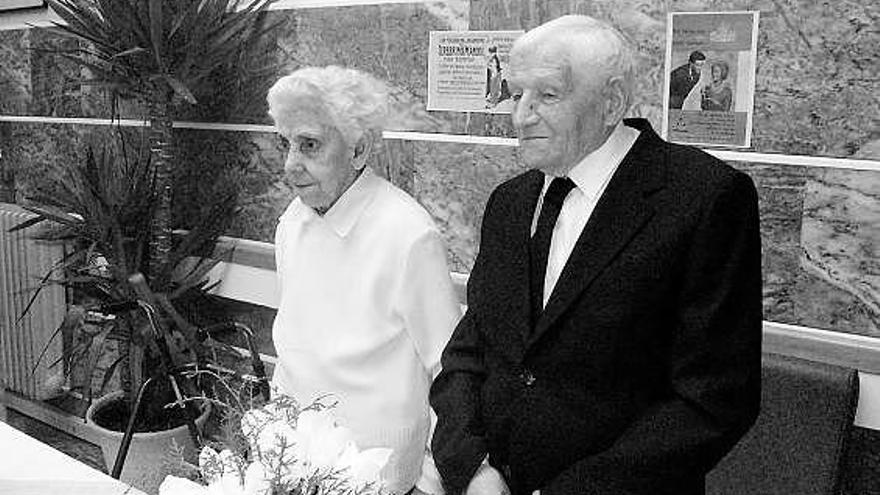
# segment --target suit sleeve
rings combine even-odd
[[[704,202],[689,250],[677,310],[678,322],[673,335],[667,367],[672,393],[668,399],[656,404],[630,426],[609,449],[581,460],[563,471],[541,490],[544,495],[578,493],[618,495],[633,492],[645,493],[653,480],[663,480],[668,484],[678,479],[686,479],[695,472],[707,472],[726,454],[753,423],[759,410],[760,396],[762,306],[760,237],[756,190],[747,175],[738,173],[719,192]]]
[[[433,409],[437,415],[437,422],[432,442],[433,457],[442,478],[446,493],[456,495],[464,491],[488,452],[480,406],[482,386],[486,376],[479,319],[480,305],[486,258],[487,224],[494,195],[489,200],[484,217],[481,236],[483,241],[468,282],[468,309],[456,328],[442,356],[440,373],[432,386],[430,400]]]

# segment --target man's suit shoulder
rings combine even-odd
[[[707,192],[719,188],[730,187],[735,184],[747,182],[751,184],[751,179],[748,175],[725,162],[693,146],[676,144],[666,142],[666,162],[669,184],[690,187],[699,186]]]
[[[543,185],[544,175],[541,171],[535,169],[531,169],[504,181],[493,190],[490,200],[494,198],[504,198],[512,196],[518,196],[529,189]]]

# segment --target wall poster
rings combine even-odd
[[[524,31],[432,31],[429,35],[428,82],[427,110],[493,113],[511,113],[513,106],[507,82],[510,46]]]
[[[670,13],[668,17],[664,101],[663,135],[670,141],[698,145],[740,147],[749,147],[751,140],[759,12],[744,12]]]

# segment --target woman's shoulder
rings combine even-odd
[[[376,197],[371,209],[371,218],[402,233],[409,232],[416,235],[420,235],[437,230],[436,224],[428,211],[414,198],[410,194],[383,178],[376,175],[378,184]]]

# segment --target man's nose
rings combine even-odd
[[[284,166],[284,171],[289,173],[290,172],[298,172],[303,170],[304,166],[301,158],[295,151],[291,150],[288,154],[285,161]]]
[[[516,103],[513,113],[513,122],[515,127],[525,127],[538,121],[538,117],[535,111],[535,99],[530,93],[524,93]]]

